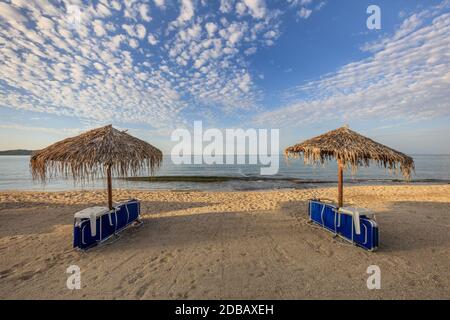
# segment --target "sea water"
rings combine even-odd
[[[335,162],[331,161],[323,166],[316,166],[304,165],[302,159],[286,161],[280,154],[280,165],[278,173],[272,176],[260,176],[260,165],[237,164],[231,165],[208,165],[204,164],[176,165],[172,163],[170,156],[164,156],[161,167],[154,175],[159,176],[190,177],[192,181],[171,181],[157,181],[153,182],[139,181],[127,181],[123,179],[114,179],[113,186],[117,188],[143,189],[150,190],[164,189],[175,190],[239,190],[301,188],[326,184],[334,184],[337,179],[337,166]],[[98,179],[84,185],[74,185],[73,180],[56,179],[44,184],[32,180],[29,164],[30,156],[0,156],[0,190],[45,190],[49,191],[72,190],[105,188],[105,179]],[[412,183],[450,183],[450,155],[413,155],[416,169],[412,177]],[[345,183],[358,184],[403,183],[401,174],[394,175],[373,163],[369,168],[362,167],[353,175],[351,171],[345,173]],[[199,176],[218,177],[230,177],[224,181],[208,182],[199,182],[194,178]]]

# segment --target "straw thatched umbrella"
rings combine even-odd
[[[146,142],[127,134],[126,131],[120,131],[109,125],[104,127],[91,130],[74,137],[68,138],[53,144],[44,149],[33,153],[30,163],[33,179],[38,179],[44,182],[57,174],[61,174],[66,178],[72,177],[76,182],[83,182],[106,175],[108,188],[108,206],[112,210],[112,183],[111,178],[112,174],[122,177],[138,173],[146,168],[152,173],[160,164],[162,160],[162,151]]]
[[[359,165],[369,166],[370,161],[375,161],[378,165],[396,173],[400,170],[404,177],[409,180],[414,169],[414,163],[412,158],[402,153],[376,142],[349,129],[348,126],[345,126],[287,148],[285,151],[285,157],[297,157],[302,154],[305,164],[314,164],[319,163],[323,164],[327,160],[336,159],[338,163],[338,206],[343,207],[343,169],[350,167],[354,173]]]

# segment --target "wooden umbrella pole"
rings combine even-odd
[[[112,183],[111,170],[111,166],[109,165],[107,165],[107,182],[108,200],[108,206],[110,210],[113,209],[112,200]]]
[[[343,165],[341,161],[338,161],[338,208],[343,207]]]

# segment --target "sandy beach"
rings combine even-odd
[[[95,248],[85,253],[72,250],[72,226],[74,213],[88,206],[105,204],[104,191],[68,192],[0,192],[0,299],[7,299],[202,299],[329,299],[345,298],[356,299],[450,299],[450,185],[404,185],[391,186],[353,186],[345,188],[345,203],[373,209],[376,213],[380,231],[381,246],[376,253],[366,252],[339,239],[334,239],[331,234],[308,224],[306,201],[312,197],[332,199],[336,198],[336,188],[246,192],[195,192],[114,190],[115,200],[135,197],[142,200],[143,226],[124,231],[118,240]],[[66,268],[73,263],[81,268],[81,290],[66,289]],[[369,265],[378,265],[381,270],[381,290],[368,290],[366,286],[367,275],[366,270]]]

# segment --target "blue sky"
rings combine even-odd
[[[238,0],[204,1],[200,0],[56,1],[0,0],[0,149],[26,148],[37,149],[68,136],[109,123],[152,143],[167,153],[171,150],[170,134],[175,128],[192,127],[194,120],[203,120],[205,128],[280,128],[281,148],[299,141],[346,124],[357,131],[407,153],[450,153],[450,5],[449,1],[280,0]],[[373,3],[381,8],[381,30],[368,30],[366,9]]]

